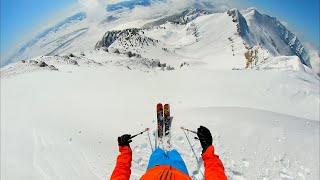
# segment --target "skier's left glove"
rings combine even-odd
[[[131,135],[129,134],[125,134],[119,137],[118,138],[118,145],[121,146],[129,146],[129,142],[130,144],[132,142],[131,137]]]

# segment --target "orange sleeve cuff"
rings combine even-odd
[[[119,152],[124,153],[132,153],[132,151],[130,147],[131,146],[119,146]]]
[[[202,159],[210,158],[210,157],[214,156],[214,147],[212,144],[211,147],[210,145],[202,155]]]

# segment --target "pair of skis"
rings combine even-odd
[[[157,117],[157,130],[155,134],[156,138],[155,139],[155,148],[159,147],[166,151],[172,150],[171,149],[171,141],[170,143],[171,137],[171,126],[173,117],[170,116],[170,108],[169,104],[162,105],[161,103],[158,103],[156,107]],[[197,132],[183,127],[181,127],[182,131],[183,131],[191,150],[196,160],[197,166],[197,170],[193,172],[197,174],[200,172],[203,178],[203,173],[201,169],[202,163],[200,159],[199,159],[189,138],[187,134],[187,132],[195,134],[197,134]],[[146,129],[132,136],[131,138],[133,138],[144,133],[144,132],[148,132],[148,138],[152,152],[153,152],[154,149],[152,145],[151,140],[149,133],[149,128],[146,128]],[[199,140],[196,136],[194,139]]]
[[[171,117],[170,112],[170,108],[169,104],[161,105],[163,104],[159,103],[156,105],[157,121],[157,129],[155,133],[155,148],[159,147],[165,150],[170,150],[171,148],[171,141],[170,143],[171,137],[171,126],[173,117]],[[196,156],[194,151],[189,140],[189,139],[186,134],[185,131],[197,134],[195,131],[182,127],[181,128],[185,134],[190,146],[191,146],[193,152],[195,156]],[[132,136],[131,138],[133,138],[144,133],[144,132],[149,132],[149,128],[146,128],[145,130]],[[150,137],[148,133],[148,139],[152,150],[154,149],[153,148]],[[195,139],[199,139],[196,136]],[[198,163],[198,158],[197,161]]]
[[[171,146],[170,140],[171,138],[171,132],[170,132],[172,121],[173,118],[170,115],[170,108],[169,104],[162,105],[161,103],[158,103],[156,107],[157,115],[157,134],[156,147],[163,146],[161,147],[165,150],[170,150]],[[159,144],[157,143],[158,141],[159,143]]]
[[[170,143],[171,137],[171,133],[170,131],[173,117],[170,116],[170,108],[169,104],[162,105],[161,103],[158,103],[156,107],[157,117],[157,130],[155,134],[156,138],[155,139],[155,148],[159,147],[165,150],[170,150],[171,148],[171,141]],[[146,132],[148,132],[148,138],[151,148],[152,151],[153,149],[153,148],[149,134],[149,128],[146,128],[146,129],[132,136],[131,135],[131,139]]]
[[[159,142],[160,148],[162,144],[162,149],[166,151],[172,150],[171,149],[171,141],[170,143],[171,137],[171,126],[173,117],[170,116],[170,108],[169,104],[165,104],[164,106],[160,103],[158,103],[156,109],[157,107],[157,132],[158,138],[156,138]],[[202,171],[201,170],[201,164],[200,160],[197,155],[186,133],[186,131],[195,134],[197,134],[197,132],[183,127],[181,127],[184,133],[190,147],[196,160],[197,166],[196,174],[201,173],[202,177],[204,177],[204,175]],[[198,140],[197,136],[194,138]],[[156,147],[159,147],[159,146],[157,146],[156,142]]]

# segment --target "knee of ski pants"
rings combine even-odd
[[[160,165],[169,165],[175,168],[188,175],[188,171],[184,161],[183,160],[179,153],[175,150],[173,150],[166,152],[163,150],[159,148],[156,148],[151,155],[151,157],[150,157],[147,169],[149,169],[155,166]]]
[[[165,151],[159,148],[158,148],[154,150],[151,155],[149,159],[149,161],[147,169],[149,169],[155,166],[160,165],[169,164],[168,158],[165,157],[167,156],[165,152]]]
[[[169,150],[168,155],[171,161],[171,166],[177,169],[178,169],[184,173],[188,175],[189,175],[188,172],[187,168],[184,161],[179,153],[178,153],[175,149],[170,151]]]

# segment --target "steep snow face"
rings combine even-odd
[[[186,24],[173,22],[167,22],[158,26],[134,28],[116,31],[108,31],[101,40],[97,43],[96,48],[108,49],[108,51],[114,52],[115,49],[125,53],[129,51],[139,54],[140,56],[152,59],[158,59],[178,69],[181,64],[187,64],[191,66],[204,66],[211,69],[221,69],[244,68],[245,66],[244,54],[247,50],[244,45],[244,41],[237,33],[236,25],[227,13],[216,13],[208,15],[202,15]]]
[[[193,21],[189,23],[187,28],[189,34],[194,34],[193,42],[185,46],[181,46],[176,49],[176,53],[184,56],[186,60],[191,64],[201,64],[206,65],[207,68],[216,69],[222,69],[243,68],[245,63],[244,58],[245,49],[241,37],[237,35],[236,26],[232,21],[232,18],[226,13],[217,13],[213,14],[202,16]]]
[[[249,27],[249,33],[243,34],[242,36],[247,37],[249,45],[258,45],[268,50],[271,54],[275,56],[280,55],[297,55],[301,59],[302,63],[310,67],[311,67],[309,57],[302,44],[298,39],[296,35],[291,32],[278,20],[274,17],[271,17],[267,15],[259,13],[255,8],[251,8],[241,11],[246,20]],[[244,23],[241,23],[240,26],[244,25]]]
[[[143,26],[146,28],[148,28],[161,25],[166,23],[169,22],[176,24],[186,24],[191,21],[195,19],[200,16],[210,14],[210,12],[205,10],[199,9],[188,9],[184,11],[183,12],[172,15],[165,17],[161,18],[158,20],[148,23]]]

